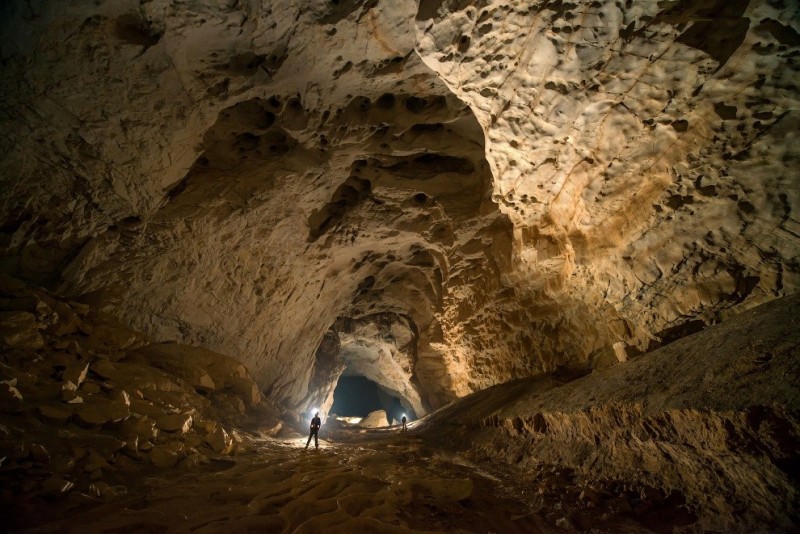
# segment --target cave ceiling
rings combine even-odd
[[[800,283],[798,59],[800,55],[800,13],[795,1],[562,2],[422,1],[146,1],[60,2],[4,2],[2,13],[0,133],[0,242],[2,271],[96,305],[154,338],[200,345],[242,360],[270,398],[296,408],[331,402],[336,380],[347,367],[397,394],[419,414],[476,390],[510,379],[628,357],[796,289]]]

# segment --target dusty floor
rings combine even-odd
[[[559,532],[563,529],[626,532],[668,531],[684,517],[673,506],[665,518],[638,520],[628,504],[620,507],[619,498],[591,503],[569,472],[554,470],[528,474],[522,479],[519,473],[494,464],[472,465],[462,455],[428,447],[422,437],[413,432],[340,430],[328,432],[318,449],[304,450],[305,438],[298,435],[283,440],[254,438],[248,453],[233,459],[221,457],[196,471],[179,473],[171,478],[160,476],[145,477],[137,483],[128,482],[128,492],[107,503],[73,492],[60,501],[44,505],[40,502],[19,503],[13,530],[36,532],[427,532]]]

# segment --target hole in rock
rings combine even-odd
[[[410,421],[415,419],[416,415],[410,407],[404,407],[400,399],[387,392],[375,382],[361,375],[340,376],[340,378],[334,391],[334,401],[329,413],[342,417],[365,417],[371,413],[380,410],[384,410],[390,423],[400,420],[404,413]]]

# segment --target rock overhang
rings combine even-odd
[[[73,295],[91,294],[132,326],[157,338],[199,344],[243,360],[269,396],[298,407],[332,384],[314,379],[320,346],[339,317],[362,323],[382,314],[408,317],[416,332],[412,365],[402,382],[433,408],[478,388],[566,365],[586,366],[620,342],[634,352],[798,287],[798,191],[796,127],[796,14],[791,6],[758,2],[658,5],[652,3],[567,5],[448,2],[369,2],[199,5],[183,12],[156,0],[140,7],[77,5],[59,13],[52,4],[29,7],[11,3],[4,33],[11,35],[14,21],[31,32],[4,44],[7,132],[2,171],[15,194],[2,197],[5,269]],[[408,355],[390,343],[395,364]]]

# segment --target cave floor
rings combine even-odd
[[[297,434],[281,439],[249,437],[249,451],[234,458],[220,457],[194,470],[168,474],[159,471],[135,480],[127,480],[127,492],[108,503],[74,492],[47,507],[21,503],[19,511],[30,519],[18,525],[28,532],[335,532],[562,532],[566,530],[629,532],[672,531],[672,521],[646,524],[612,507],[586,505],[577,497],[580,490],[569,476],[552,469],[524,477],[508,466],[469,463],[462,455],[430,444],[415,432],[341,430],[323,431],[319,449],[304,450],[305,437]]]

